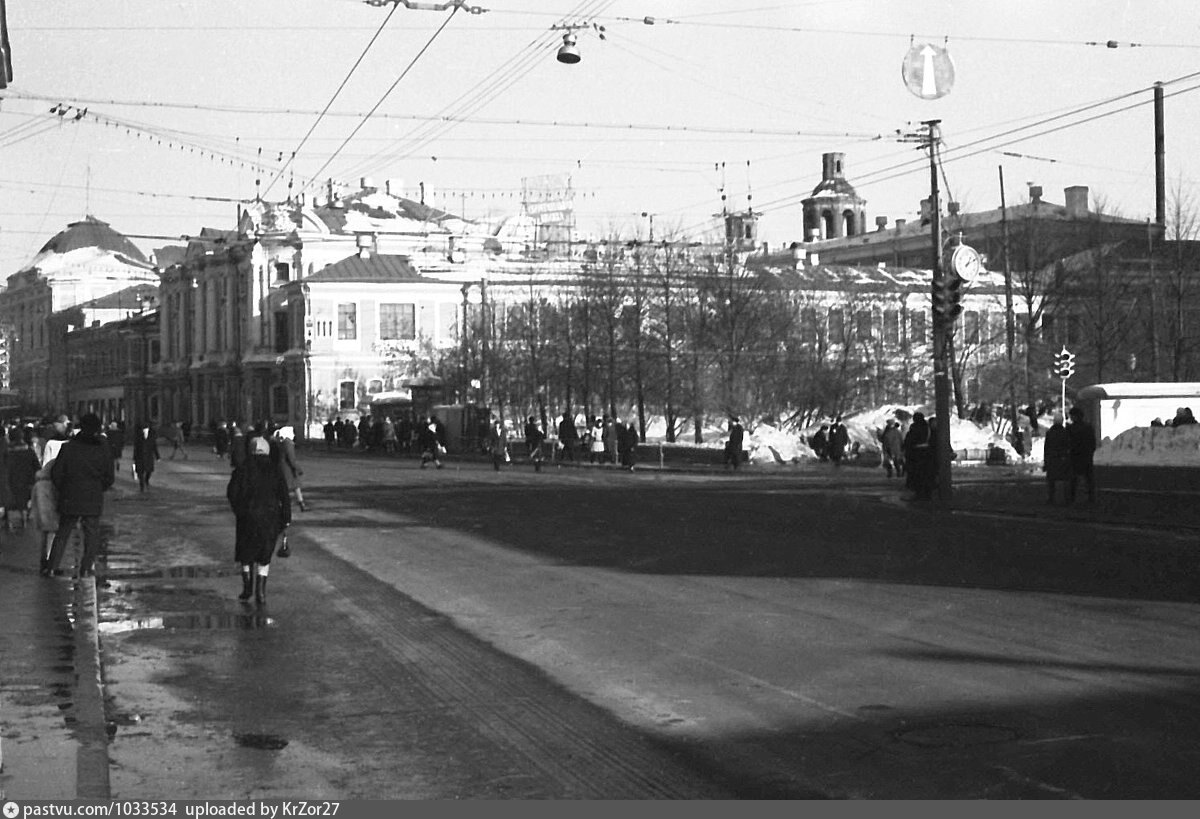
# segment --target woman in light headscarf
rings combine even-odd
[[[248,601],[252,595],[260,606],[266,602],[266,588],[270,564],[278,537],[291,522],[290,494],[280,466],[272,457],[269,440],[254,436],[248,446],[249,454],[233,473],[227,488],[227,498],[236,517],[235,558],[241,569],[243,587],[239,600]]]

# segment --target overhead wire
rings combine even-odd
[[[1109,111],[1104,111],[1082,119],[1075,120],[1026,134],[1021,133],[1127,99],[1148,89],[1143,88],[1112,97],[1100,103],[1091,103],[1067,113],[1045,118],[1037,122],[974,141],[956,148],[949,148],[942,153],[942,161],[947,163],[960,161],[1007,146],[1079,126],[1150,104],[1146,99]],[[890,167],[858,177],[856,181],[859,185],[876,184],[905,176],[927,167],[927,161],[923,157],[897,163]],[[792,194],[761,204],[762,208],[787,207],[808,197],[803,194]],[[1194,72],[1163,83],[1164,87],[1200,77],[1200,72]],[[1200,90],[1200,84],[1164,95],[1174,96]],[[694,229],[711,224],[711,219],[689,226]],[[997,144],[990,144],[997,140],[1006,140]]]
[[[400,4],[395,3],[372,37],[363,49],[339,85],[298,144],[293,150],[287,162],[279,168],[275,175],[267,184],[261,193],[265,196],[282,176],[286,169],[292,165],[296,156],[302,149],[353,76],[396,12],[400,8]]]
[[[390,151],[380,153],[376,159],[388,162],[410,156],[456,126],[455,118],[463,116],[464,112],[474,113],[511,87],[530,72],[538,62],[541,54],[556,40],[552,29],[537,37],[473,87],[443,108],[440,114],[443,118],[439,123],[417,128],[400,138],[400,145]],[[614,0],[585,0],[561,19],[582,18],[594,16],[610,6]]]
[[[453,9],[404,69],[397,78],[356,126],[339,147],[326,160],[312,176],[315,179],[320,177],[323,172],[337,157],[361,129],[368,122],[375,111],[382,105],[395,89],[438,38],[457,14],[459,7],[454,5]]]

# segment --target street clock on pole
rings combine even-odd
[[[973,282],[983,273],[983,262],[979,253],[973,248],[964,244],[958,244],[951,253],[950,261],[951,269],[967,283]]]

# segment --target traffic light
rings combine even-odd
[[[934,282],[933,295],[933,311],[935,315],[941,316],[947,324],[953,323],[962,312],[961,295],[963,280],[955,271],[942,271],[939,279]]]
[[[1061,351],[1055,354],[1054,359],[1054,373],[1060,378],[1064,380],[1068,379],[1074,374],[1075,370],[1074,360],[1076,355],[1067,350],[1065,344]]]

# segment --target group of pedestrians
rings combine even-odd
[[[1077,406],[1071,408],[1068,414],[1071,423],[1065,425],[1062,412],[1055,412],[1044,440],[1044,469],[1047,487],[1047,505],[1056,505],[1058,483],[1066,483],[1064,502],[1069,505],[1075,502],[1079,481],[1085,484],[1088,504],[1095,501],[1094,465],[1094,453],[1097,447],[1095,430],[1085,419],[1082,409]]]
[[[74,576],[85,577],[93,574],[102,548],[100,525],[105,493],[114,483],[116,464],[101,420],[96,414],[89,413],[82,416],[74,433],[66,415],[44,421],[40,427],[31,424],[11,426],[0,438],[0,500],[3,504],[5,529],[9,531],[32,524],[37,536],[40,574],[44,577],[65,575],[61,565],[76,528],[82,531],[83,550]]]

